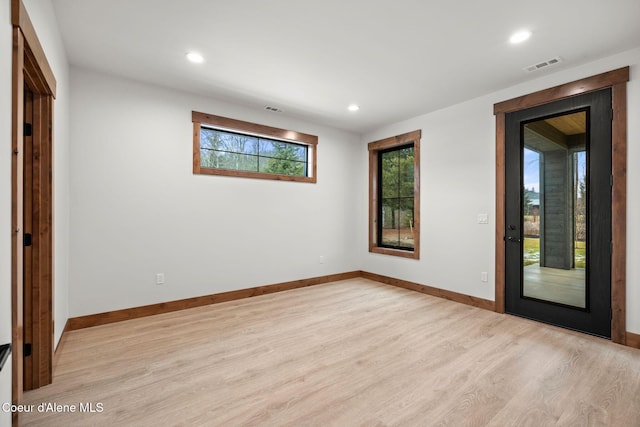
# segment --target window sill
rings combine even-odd
[[[419,260],[419,251],[410,251],[373,246],[374,247],[370,247],[369,252],[374,253],[394,256]]]
[[[200,167],[196,170],[194,170],[194,174],[211,175],[215,175],[248,178],[297,182],[312,183],[316,184],[317,180],[315,176],[309,177],[286,175],[282,175],[244,171],[221,169],[215,169]]]

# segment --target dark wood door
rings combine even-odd
[[[506,228],[505,232],[506,278],[506,312],[595,335],[611,337],[611,90],[607,89],[507,114],[506,119]]]

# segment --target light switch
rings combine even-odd
[[[477,215],[477,220],[478,224],[488,224],[488,214],[484,213],[482,213]]]

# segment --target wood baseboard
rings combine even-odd
[[[349,272],[305,279],[226,292],[155,304],[72,318],[68,320],[66,330],[70,331],[80,329],[149,316],[208,305],[278,292],[336,281],[360,277],[360,271]]]
[[[626,332],[626,346],[632,347],[633,348],[640,349],[640,334],[630,333],[632,332]]]
[[[149,316],[251,297],[332,282],[360,277],[418,292],[491,311],[495,311],[495,302],[488,300],[438,288],[364,271],[353,271],[349,272],[317,277],[221,293],[119,310],[72,318],[68,319],[59,343],[54,354],[54,373],[57,366],[61,351],[65,343],[67,332],[80,329]],[[626,332],[626,346],[640,349],[640,334]]]
[[[361,277],[387,284],[407,289],[442,298],[452,301],[492,311],[496,310],[494,301],[487,300],[446,290],[419,284],[399,279],[362,271],[361,273]]]
[[[320,284],[360,277],[442,298],[452,301],[494,311],[494,302],[487,300],[450,291],[363,271],[349,272],[256,287],[167,302],[71,318],[67,322],[65,332],[80,329],[180,310],[278,292]],[[59,346],[63,345],[64,334]]]

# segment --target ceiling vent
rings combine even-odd
[[[283,111],[283,110],[273,106],[265,106],[265,110],[267,110],[273,112],[282,113]]]
[[[555,65],[563,61],[560,57],[556,57],[530,66],[524,68],[524,71],[528,72],[532,72],[535,71]]]

